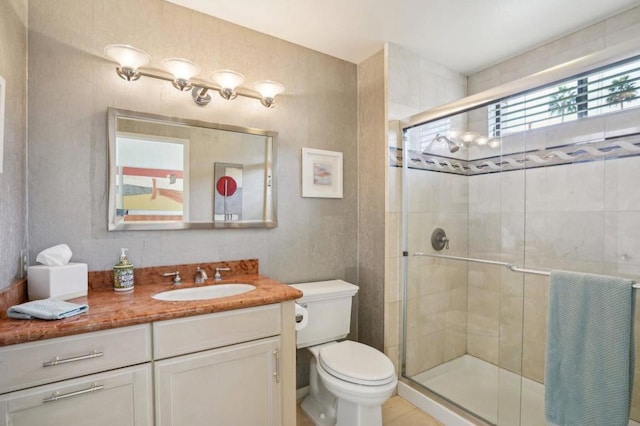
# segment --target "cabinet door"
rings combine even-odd
[[[88,425],[97,426],[152,426],[151,368],[149,364],[126,368],[65,381],[10,393],[0,396],[0,425],[5,426],[84,426]]]
[[[279,426],[280,419],[279,336],[169,359],[155,363],[156,403],[156,426],[194,426],[205,425],[228,426]]]

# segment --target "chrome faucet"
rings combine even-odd
[[[231,271],[231,268],[227,267],[225,268],[216,268],[215,270],[214,281],[220,281],[222,278],[220,272],[221,271]]]
[[[199,267],[197,267],[197,271],[196,271],[194,279],[194,283],[205,283],[208,278],[206,271],[202,269]]]
[[[163,276],[174,276],[173,283],[175,285],[181,285],[182,283],[179,270],[174,272],[164,273]]]

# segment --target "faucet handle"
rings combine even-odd
[[[174,285],[178,285],[182,284],[182,282],[179,271],[174,271],[176,272],[172,272],[164,273],[163,276],[174,276],[173,283]]]
[[[227,267],[222,268],[218,267],[215,269],[214,281],[218,281],[222,279],[220,272],[221,271],[231,271],[231,268]]]

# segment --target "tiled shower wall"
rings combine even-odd
[[[523,158],[526,152],[553,163],[566,156],[574,157],[573,163],[537,167],[537,162],[528,160],[526,169],[469,176],[411,169],[408,174],[408,237],[409,241],[407,311],[407,374],[412,375],[466,353],[540,382],[544,380],[549,281],[547,277],[512,272],[500,266],[410,256],[416,252],[431,252],[429,234],[436,227],[445,228],[452,247],[441,254],[505,262],[533,269],[558,269],[629,277],[640,281],[640,209],[640,149],[636,146],[640,132],[640,108],[616,112],[503,137],[501,152],[488,150],[468,154],[500,164],[501,155]],[[640,403],[635,395],[632,414],[636,419],[640,413]],[[640,375],[635,371],[636,390],[640,385]],[[630,135],[621,142],[616,136]],[[636,316],[636,331],[640,327]]]
[[[386,153],[389,146],[401,146],[398,120],[448,102],[464,97],[467,91],[465,77],[433,61],[421,57],[399,46],[389,43],[385,47],[385,66],[387,118],[390,122],[387,132]],[[390,167],[387,172],[385,203],[385,254],[384,287],[384,351],[392,360],[399,370],[402,335],[401,316],[402,250],[402,168]],[[425,342],[431,337],[428,328],[416,322],[412,327],[415,333],[408,338],[415,338],[421,348],[431,347]],[[439,183],[431,182],[425,185],[436,191],[439,187]],[[445,334],[441,333],[436,336],[443,341]],[[427,206],[430,202],[424,201],[420,205]],[[435,209],[431,204],[428,209]]]
[[[409,170],[408,177],[409,192],[408,207],[408,246],[409,250],[407,278],[407,293],[406,366],[408,375],[415,374],[460,356],[466,353],[468,313],[467,308],[468,289],[467,282],[467,263],[448,261],[413,255],[420,252],[433,252],[431,245],[431,233],[436,228],[444,228],[450,241],[450,249],[444,251],[447,255],[466,256],[468,243],[467,224],[469,220],[469,185],[466,176],[416,170]]]
[[[471,257],[494,258],[522,265],[524,260],[528,268],[561,269],[640,278],[640,192],[636,184],[640,181],[640,157],[629,157],[478,176],[469,177],[469,253]],[[468,353],[543,383],[549,281],[547,277],[516,274],[495,266],[469,265],[467,349]],[[638,418],[640,414],[640,402],[635,392],[631,417]],[[637,367],[634,373],[635,390],[640,386],[640,374]],[[636,314],[635,329],[640,330],[640,315]],[[636,351],[640,334],[636,332]],[[513,204],[513,210],[504,208]]]

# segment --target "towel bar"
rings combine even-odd
[[[417,252],[413,254],[413,256],[426,257],[439,258],[451,260],[466,261],[477,263],[494,265],[499,266],[503,266],[512,271],[529,274],[546,276],[550,276],[550,271],[546,271],[533,269],[524,268],[505,262],[481,259],[447,255],[431,254]],[[640,283],[635,283],[631,286],[635,289],[640,289]]]

